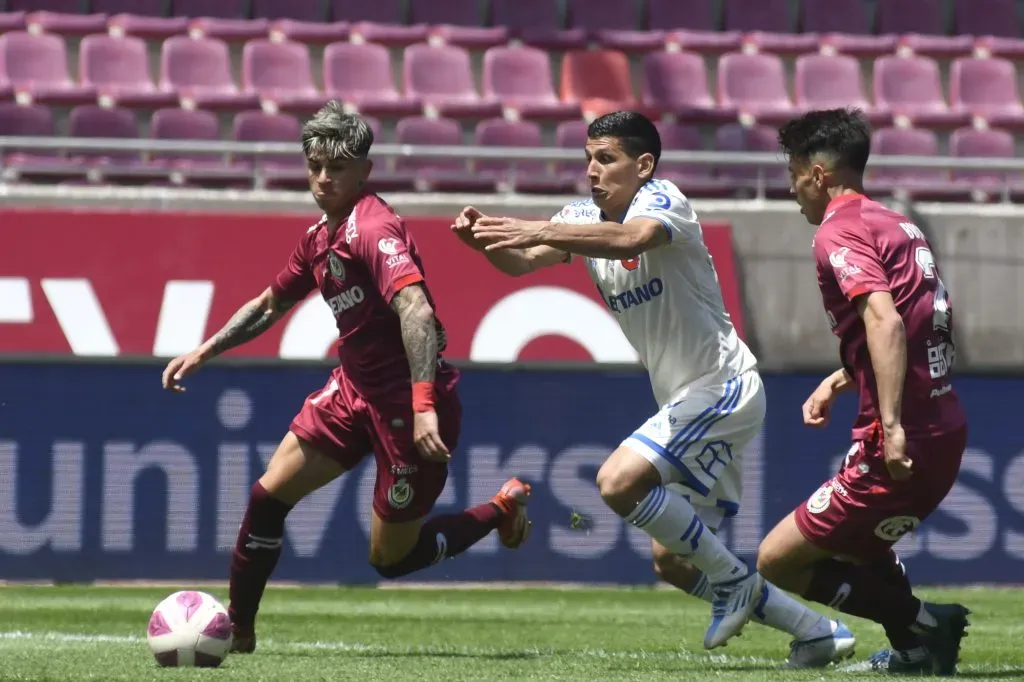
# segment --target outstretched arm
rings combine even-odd
[[[274,294],[270,286],[257,297],[244,304],[229,320],[222,329],[193,351],[173,359],[167,365],[162,375],[162,385],[166,389],[182,393],[185,389],[180,383],[185,377],[193,373],[207,361],[231,348],[241,345],[259,336],[269,328],[298,302],[294,300],[286,300]]]
[[[483,217],[478,220],[472,229],[476,237],[490,243],[485,248],[487,254],[513,249],[547,248],[589,257],[615,260],[633,258],[649,250],[668,243],[670,236],[663,223],[656,219],[643,217],[633,218],[625,223],[603,222],[592,224],[578,224],[544,221],[524,221],[511,218],[495,218]]]
[[[472,207],[466,207],[457,217],[451,228],[464,244],[477,251],[483,253],[494,267],[508,275],[519,276],[539,269],[569,261],[569,255],[566,251],[543,245],[526,248],[513,248],[501,250],[487,250],[485,247],[492,243],[492,240],[480,239],[473,234],[473,227],[477,220],[487,217]]]

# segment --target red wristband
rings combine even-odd
[[[427,412],[435,410],[435,392],[433,382],[421,381],[412,383],[412,399],[414,412]]]

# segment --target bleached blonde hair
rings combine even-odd
[[[302,126],[301,137],[303,151],[307,158],[321,158],[325,160],[352,159],[361,159],[367,157],[374,140],[373,130],[360,116],[345,112],[341,103],[332,99]]]

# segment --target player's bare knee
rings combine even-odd
[[[605,462],[598,471],[597,480],[597,487],[602,498],[609,507],[621,516],[628,516],[653,488],[661,484],[660,475],[655,468],[640,455],[625,448],[618,448]]]
[[[770,542],[770,537],[762,541],[759,547],[756,561],[757,571],[770,582],[777,583],[783,580],[788,562],[787,558],[777,545]]]

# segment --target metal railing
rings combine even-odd
[[[233,157],[272,157],[291,156],[298,161],[300,154],[298,143],[168,140],[120,138],[114,139],[89,138],[0,136],[0,152],[15,149],[23,153],[64,151],[70,156],[86,153],[96,154],[106,151],[150,153],[172,153],[176,156],[199,155],[229,155]],[[509,162],[579,162],[582,170],[583,158],[582,150],[556,147],[503,147],[464,145],[417,145],[381,143],[373,146],[372,156],[382,159],[455,157],[474,160],[501,160]],[[984,171],[994,174],[1024,172],[1024,158],[975,158],[940,156],[874,155],[868,169],[912,169]],[[744,166],[758,169],[756,182],[750,188],[756,188],[758,197],[764,197],[768,172],[778,173],[784,162],[780,152],[726,152],[702,151],[664,151],[661,158],[662,163],[682,163],[692,166],[726,167]],[[257,163],[250,167],[223,168],[209,167],[184,171],[187,175],[197,177],[237,176],[241,171],[252,177],[257,188],[264,186],[268,172]],[[134,166],[129,163],[115,165],[117,176],[166,176],[175,172],[174,168]],[[67,163],[55,163],[49,168],[44,158],[32,160],[32,174],[67,173]],[[1000,190],[1008,200],[1011,177],[1003,177]],[[104,168],[95,170],[102,175]]]

